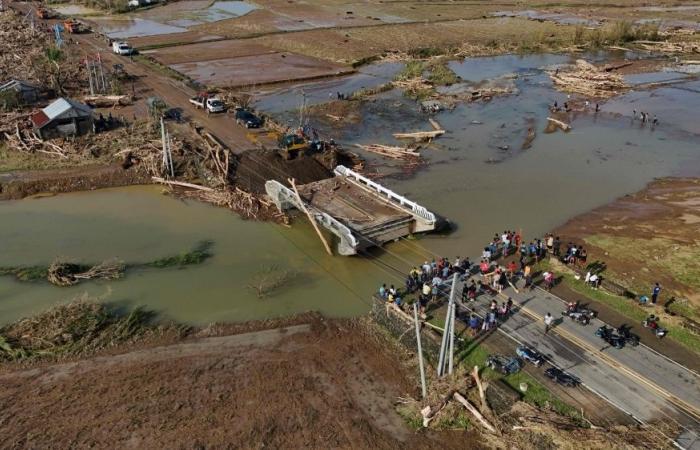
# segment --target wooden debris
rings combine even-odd
[[[466,408],[481,424],[485,429],[492,433],[496,434],[497,432],[494,426],[489,423],[483,415],[479,412],[477,408],[472,405],[467,399],[457,392],[454,393],[454,398]]]
[[[131,96],[127,95],[88,95],[83,98],[84,103],[94,107],[109,107],[124,106],[129,105],[133,102]]]
[[[152,181],[159,183],[174,186],[185,187],[199,190],[212,192],[214,189],[208,187],[190,183],[178,181],[170,180],[166,180],[160,177],[152,177]]]
[[[583,60],[578,59],[575,65],[571,66],[567,69],[560,69],[553,71],[549,71],[549,75],[556,87],[564,91],[577,93],[592,97],[598,97],[602,98],[609,97],[619,94],[623,90],[627,88],[624,78],[620,75],[603,70]]]
[[[557,119],[548,116],[547,120],[555,125],[559,127],[564,131],[570,131],[572,127],[568,124]]]
[[[393,136],[398,139],[411,139],[417,141],[424,141],[433,139],[444,134],[446,130],[435,130],[431,131],[425,131],[409,133],[394,133]]]
[[[330,256],[334,256],[333,255],[332,251],[327,241],[318,227],[318,224],[313,216],[308,210],[297,189],[294,179],[288,179],[288,181],[293,189],[293,190],[296,195],[300,205],[303,211],[307,216],[312,225],[317,233],[325,248],[327,252]]]
[[[382,155],[391,158],[395,159],[416,158],[421,157],[419,153],[409,149],[405,148],[375,144],[367,145],[356,144],[356,146],[366,151]]]
[[[431,125],[434,129],[436,131],[444,131],[444,130],[440,124],[435,120],[432,118],[428,118],[429,121]]]

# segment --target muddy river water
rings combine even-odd
[[[690,76],[658,88],[632,91],[601,105],[601,113],[585,112],[574,117],[572,132],[544,134],[548,103],[565,101],[567,96],[553,90],[541,67],[568,61],[568,57],[542,55],[528,58],[506,57],[468,61],[454,68],[469,83],[513,73],[517,93],[485,103],[464,104],[435,116],[448,133],[423,152],[430,164],[409,179],[387,178],[382,182],[453,221],[456,230],[448,235],[431,235],[391,244],[371,257],[327,257],[312,230],[301,218],[291,228],[244,221],[228,211],[193,202],[185,202],[166,196],[156,187],[132,187],[0,203],[0,265],[46,264],[57,256],[91,263],[114,257],[130,262],[142,262],[186,251],[202,240],[212,240],[214,256],[200,265],[181,269],[137,270],[113,282],[89,282],[70,288],[58,288],[44,282],[22,283],[7,277],[0,278],[0,324],[37,312],[53,304],[87,294],[124,306],[145,305],[171,318],[201,325],[213,321],[238,321],[279,316],[314,309],[333,316],[357,315],[368,311],[368,298],[380,282],[402,284],[393,269],[405,270],[435,255],[476,255],[489,237],[507,228],[522,229],[526,236],[539,235],[573,216],[643,187],[651,178],[670,175],[697,175],[700,168],[698,105],[700,101],[700,82]],[[426,118],[417,111],[416,104],[392,91],[363,106],[361,122],[338,129],[317,124],[322,131],[347,145],[357,142],[392,143],[391,133],[406,130],[429,129]],[[271,264],[299,272],[289,285],[261,301],[247,286],[257,271]],[[350,78],[303,85],[309,97],[321,101],[340,86],[375,85],[396,72],[394,68],[367,70]],[[293,116],[293,88],[260,99],[258,106],[283,118]],[[660,123],[654,130],[631,120],[632,109],[658,114]],[[529,150],[520,149],[528,127],[536,129],[537,136]],[[479,73],[480,61],[486,69]]]

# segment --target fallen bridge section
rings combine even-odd
[[[437,217],[424,207],[357,173],[343,166],[337,166],[334,171],[335,177],[306,184],[298,187],[301,200],[317,222],[322,225],[338,238],[337,252],[342,255],[353,255],[369,247],[381,245],[412,233],[432,231],[437,227]],[[282,212],[291,208],[302,209],[299,200],[293,191],[273,179],[265,183],[266,192]]]

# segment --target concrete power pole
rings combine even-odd
[[[422,347],[418,317],[418,309],[417,304],[415,301],[413,305],[414,313],[414,317],[417,345],[419,363],[421,382],[422,394],[422,398],[426,398],[427,394],[427,390],[425,374],[424,364],[423,360]]]

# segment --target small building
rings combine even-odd
[[[31,117],[35,134],[42,139],[51,139],[59,137],[82,135],[87,133],[93,131],[93,116],[92,109],[87,105],[71,100],[63,98],[59,98],[48,106],[40,111],[34,113]]]
[[[15,96],[16,101],[21,104],[32,104],[39,100],[41,93],[41,89],[37,86],[26,81],[13,79],[0,85],[0,93],[8,93],[13,92]]]

